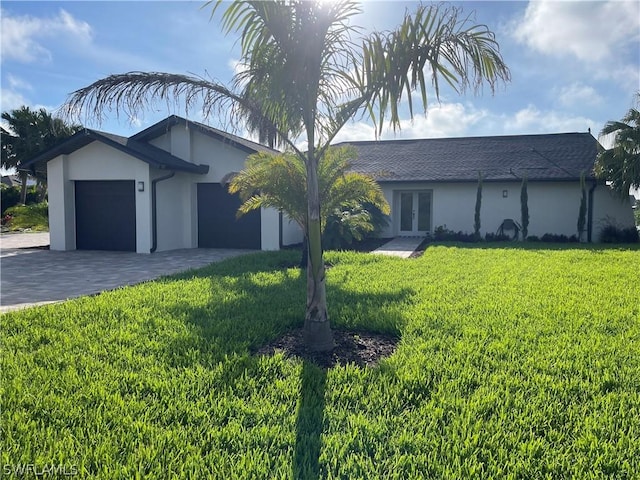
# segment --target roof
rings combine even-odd
[[[117,149],[146,163],[155,168],[204,174],[209,170],[208,165],[197,165],[183,160],[161,149],[150,144],[136,141],[130,138],[90,129],[83,129],[54,147],[24,163],[24,168],[39,161],[48,161],[60,155],[70,154],[94,141],[103,143]]]
[[[206,135],[250,153],[263,152],[280,153],[280,152],[263,145],[223,131],[201,123],[188,120],[182,117],[176,115],[172,115],[167,118],[153,125],[130,138],[134,140],[147,142],[164,134],[168,131],[175,125],[183,125],[197,130]]]
[[[354,145],[358,151],[358,159],[351,161],[351,169],[371,176],[378,181],[409,181],[458,182],[477,181],[479,171],[485,181],[510,181],[521,180],[525,174],[529,180],[550,181],[578,180],[583,172],[588,180],[595,178],[593,170],[599,142],[589,133],[552,134],[474,137],[379,141],[345,142],[337,145]]]

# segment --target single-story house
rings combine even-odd
[[[298,226],[275,209],[263,209],[237,219],[235,214],[241,200],[227,192],[228,180],[242,168],[248,155],[260,151],[274,151],[267,147],[217,129],[176,116],[172,116],[128,138],[86,128],[30,161],[47,161],[51,250],[121,250],[145,253],[183,248],[237,248],[274,250],[303,240]],[[589,203],[588,211],[590,239],[597,240],[598,230],[606,222],[614,222],[620,226],[634,225],[630,204],[613,196],[607,186],[592,175],[598,142],[589,134],[565,134],[363,142],[352,142],[359,152],[351,168],[371,175],[378,180],[391,207],[391,221],[383,236],[425,235],[441,224],[452,230],[473,231],[474,213],[478,172],[482,173],[484,181],[481,216],[482,233],[496,231],[503,219],[520,219],[520,185],[523,174],[528,176],[530,234],[556,233],[570,235],[575,233],[581,192],[579,181],[582,172],[586,174]]]
[[[605,182],[594,177],[594,166],[598,150],[598,142],[590,133],[573,133],[453,138],[351,142],[358,150],[358,159],[351,163],[353,170],[373,176],[380,184],[392,210],[391,221],[383,236],[410,235],[426,235],[439,226],[455,231],[473,233],[478,177],[482,175],[481,220],[481,234],[496,233],[506,219],[521,221],[521,182],[526,175],[529,218],[528,234],[540,237],[546,233],[569,236],[576,235],[582,191],[579,178],[584,174],[587,194],[587,225],[582,240],[598,242],[601,229],[609,224],[622,228],[634,227],[634,219],[629,197],[622,199],[615,195]]]

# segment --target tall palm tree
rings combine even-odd
[[[292,153],[274,154],[266,152],[259,152],[248,157],[245,168],[232,179],[229,186],[229,192],[233,194],[238,193],[243,202],[238,211],[238,216],[259,208],[271,207],[284,212],[300,226],[305,235],[304,245],[308,243],[306,236],[308,229],[308,221],[306,168],[300,157]],[[379,185],[373,178],[356,172],[348,172],[350,160],[356,157],[357,153],[354,147],[333,147],[326,150],[318,165],[318,187],[321,207],[320,211],[321,231],[324,232],[329,218],[337,212],[350,211],[368,204],[385,214],[390,214],[390,208]],[[374,230],[369,217],[361,213],[355,217],[352,225],[356,236],[360,230]]]
[[[9,130],[2,129],[2,167],[8,169],[15,168],[20,176],[22,185],[20,201],[26,203],[27,181],[29,174],[36,179],[42,197],[46,189],[46,163],[32,165],[29,169],[22,168],[24,163],[43,151],[72,135],[79,130],[81,126],[68,124],[60,118],[54,117],[44,109],[32,110],[25,105],[20,108],[2,113],[2,119],[7,122]]]
[[[624,197],[628,196],[631,188],[640,188],[640,113],[637,108],[631,108],[626,114],[621,121],[610,121],[605,125],[600,134],[602,136],[615,134],[613,148],[599,152],[596,165],[596,173],[610,182],[613,189]],[[640,106],[640,91],[636,95],[636,103]]]
[[[352,1],[316,2],[302,0],[248,1],[235,0],[227,4],[221,18],[224,32],[239,34],[243,68],[235,77],[231,88],[204,78],[174,74],[134,72],[107,77],[73,93],[68,102],[68,110],[100,116],[110,110],[134,112],[144,108],[152,101],[184,99],[188,108],[200,99],[205,115],[215,110],[235,120],[247,121],[250,129],[269,133],[271,137],[299,157],[305,166],[307,187],[307,236],[309,243],[305,331],[308,347],[317,351],[334,348],[326,302],[325,275],[321,241],[321,211],[318,172],[319,161],[340,129],[358,113],[370,116],[379,134],[387,122],[395,129],[400,128],[400,106],[406,100],[410,116],[414,113],[413,92],[417,90],[424,112],[427,107],[427,82],[431,78],[435,97],[439,98],[441,80],[460,92],[470,88],[477,90],[487,83],[493,92],[498,83],[509,81],[510,73],[502,58],[494,34],[485,25],[476,25],[458,9],[451,7],[419,6],[414,14],[407,13],[395,31],[360,36],[360,31],[352,22],[352,17],[360,12],[358,5]],[[223,2],[211,2],[214,15]],[[300,141],[304,142],[305,148],[298,147]]]

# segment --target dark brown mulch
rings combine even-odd
[[[306,349],[304,341],[303,329],[301,328],[289,332],[260,348],[255,355],[272,355],[277,351],[281,351],[287,356],[294,356],[314,363],[323,368],[329,368],[339,364],[343,365],[351,363],[360,366],[375,366],[380,360],[389,356],[394,352],[398,342],[398,338],[392,335],[375,333],[334,330],[334,339],[336,346],[331,352],[311,352]]]

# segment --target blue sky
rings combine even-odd
[[[427,115],[404,120],[402,129],[395,138],[415,138],[587,131],[589,127],[596,137],[606,121],[620,119],[633,104],[634,93],[640,90],[640,1],[581,2],[539,2],[455,2],[494,31],[512,75],[512,81],[492,94],[487,87],[479,96],[470,92],[463,96],[444,89],[440,102],[432,101]],[[231,80],[239,53],[234,37],[221,35],[218,18],[210,19],[210,9],[202,9],[203,1],[90,2],[35,2],[2,0],[1,5],[1,110],[5,111],[25,105],[55,110],[63,104],[69,93],[109,74],[138,70],[207,75],[226,84]],[[132,119],[109,113],[101,124],[93,123],[86,126],[128,136],[172,113],[186,115],[182,107],[175,105],[159,104]],[[399,22],[406,8],[414,9],[417,2],[365,1],[362,5],[364,12],[357,20],[365,29],[391,29]],[[346,126],[336,140],[373,140],[375,134],[370,124],[360,119]],[[192,120],[203,121],[200,111],[193,110],[186,113]],[[205,122],[220,127],[225,125],[216,118],[207,118]],[[382,138],[394,138],[394,133],[386,131]]]

